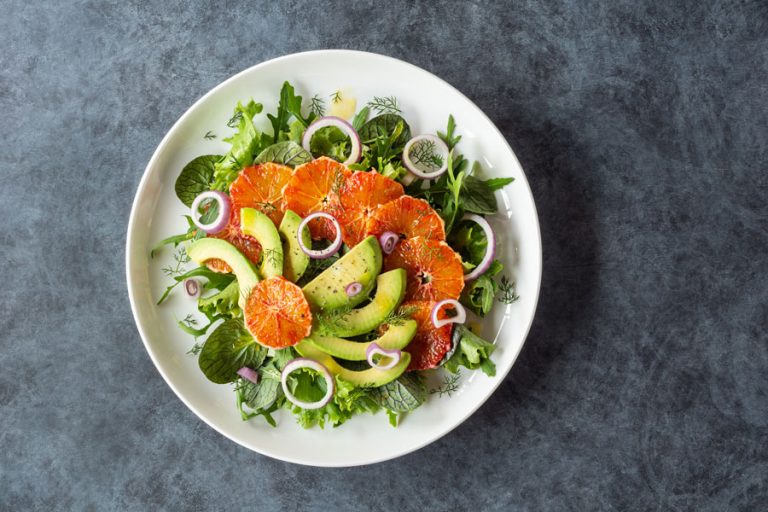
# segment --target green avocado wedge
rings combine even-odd
[[[257,240],[262,247],[262,261],[259,269],[262,277],[266,279],[270,277],[281,276],[283,272],[283,246],[277,229],[271,219],[260,211],[253,208],[242,208],[240,212],[241,224],[241,230],[243,234],[251,236]]]
[[[351,308],[367,299],[375,283],[382,266],[382,254],[378,240],[373,236],[369,236],[305,286],[303,290],[313,310],[331,311],[343,308]],[[361,284],[363,288],[361,292],[349,298],[345,290],[347,286],[355,281]]]
[[[379,370],[374,368],[370,368],[366,370],[356,371],[347,369],[338,364],[333,358],[306,341],[307,340],[303,340],[294,347],[301,356],[314,360],[322,364],[334,375],[358,387],[377,387],[382,386],[394,380],[404,373],[410,362],[411,358],[410,354],[406,352],[402,352],[400,361],[392,368],[388,370]]]
[[[232,270],[237,279],[240,289],[238,304],[243,310],[245,300],[253,287],[259,282],[259,278],[251,261],[246,257],[233,245],[223,240],[214,238],[203,238],[193,242],[188,248],[187,253],[191,260],[201,265],[206,261],[212,259],[219,259],[225,262]]]
[[[284,266],[283,271],[285,278],[293,282],[297,282],[307,269],[310,261],[309,257],[301,248],[298,241],[298,228],[302,220],[300,216],[291,210],[286,210],[278,231],[282,239]],[[308,229],[304,229],[302,235],[302,240],[306,248],[311,248],[311,237]]]
[[[395,349],[400,350],[406,347],[415,335],[417,328],[417,322],[411,319],[406,319],[395,325],[390,325],[385,333],[377,339],[370,342],[356,342],[333,336],[311,335],[303,341],[321,350],[327,354],[341,359],[357,361],[367,360],[366,351],[374,342],[381,348],[390,350]]]
[[[321,313],[316,315],[317,323],[316,333],[327,336],[350,337],[363,334],[371,331],[380,325],[386,322],[387,317],[394,311],[404,298],[406,287],[406,271],[399,268],[384,273],[378,276],[376,293],[369,303],[362,307],[340,312]]]

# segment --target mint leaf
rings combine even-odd
[[[372,388],[369,390],[371,397],[377,404],[389,411],[396,412],[409,412],[419,407],[427,399],[427,390],[421,378],[415,373],[405,373],[396,380],[377,388]]]
[[[253,164],[259,164],[269,162],[273,162],[294,167],[301,164],[306,163],[312,160],[312,155],[301,147],[300,145],[292,141],[284,141],[269,146],[262,151],[254,160]]]
[[[178,177],[175,183],[175,191],[178,198],[185,206],[190,207],[195,198],[201,193],[210,189],[210,183],[214,174],[214,165],[223,157],[220,155],[203,155],[197,157],[185,165]]]
[[[393,142],[393,146],[403,146],[411,137],[411,131],[409,126],[405,120],[400,116],[395,114],[384,114],[375,117],[363,124],[358,132],[362,142],[366,144],[370,144],[379,138],[388,138],[395,133],[398,123],[402,123],[403,127],[401,131]]]
[[[255,410],[266,409],[270,407],[277,399],[281,391],[280,374],[271,362],[270,364],[260,367],[257,371],[259,375],[259,381],[255,384],[249,381],[243,380],[241,386],[244,402],[251,408]]]
[[[500,190],[505,186],[512,183],[515,179],[512,177],[506,177],[502,178],[493,178],[489,179],[484,182],[492,191]]]
[[[243,322],[239,319],[232,319],[224,322],[218,326],[206,341],[200,353],[198,361],[200,369],[207,378],[213,382],[221,384],[232,382],[237,379],[237,370],[245,366],[260,366],[267,354],[267,350],[256,342],[250,334],[244,329]]]
[[[461,203],[465,211],[480,214],[492,214],[498,212],[498,207],[494,191],[487,183],[469,174],[464,180],[460,196]]]

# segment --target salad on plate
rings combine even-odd
[[[497,213],[496,191],[510,184],[514,178],[483,179],[481,165],[468,162],[459,152],[460,138],[452,115],[444,132],[414,135],[395,97],[376,97],[356,111],[356,100],[338,91],[325,99],[316,94],[306,104],[288,81],[283,84],[276,113],[265,115],[270,128],[260,131],[263,106],[252,100],[237,104],[228,125],[235,133],[223,140],[231,146],[225,155],[200,155],[184,166],[175,183],[176,196],[188,209],[186,231],[161,240],[152,251],[153,258],[169,246],[175,247],[174,263],[162,269],[172,281],[157,302],[161,306],[173,293],[188,298],[197,308],[177,324],[195,340],[189,353],[197,358],[200,370],[212,383],[232,385],[237,409],[245,421],[259,416],[275,427],[274,413],[281,408],[293,412],[302,427],[340,425],[357,414],[385,411],[393,427],[435,393],[451,395],[462,369],[495,375],[494,345],[482,338],[478,322],[499,302],[509,304],[517,300],[513,283],[496,257],[496,235],[485,217]],[[440,386],[429,388],[436,375],[443,379]]]

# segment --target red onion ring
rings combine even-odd
[[[315,212],[304,218],[299,225],[298,230],[298,243],[301,250],[311,258],[316,259],[324,259],[329,257],[336,253],[341,248],[342,242],[342,234],[340,225],[337,219],[331,215],[325,212]],[[323,249],[318,250],[314,250],[304,244],[301,234],[306,227],[308,223],[317,218],[324,218],[330,220],[333,225],[336,232],[335,238],[329,246]]]
[[[465,308],[457,300],[451,299],[447,299],[437,302],[431,311],[431,320],[435,328],[439,328],[449,324],[458,323],[462,324],[465,322],[467,317]],[[456,309],[457,315],[453,317],[441,319],[438,319],[438,315],[443,306],[450,305]]]
[[[185,290],[187,294],[190,298],[198,298],[201,292],[201,288],[197,280],[192,278],[187,278],[189,279],[184,280],[183,285]]]
[[[401,358],[402,354],[401,350],[393,349],[382,349],[377,343],[372,342],[366,350],[367,361],[371,367],[380,370],[387,370],[392,368],[398,364]],[[373,360],[375,355],[378,355],[390,358],[390,362],[385,365],[381,365]]]
[[[326,116],[320,118],[312,123],[306,130],[302,138],[302,146],[306,151],[311,153],[311,147],[310,143],[312,138],[319,129],[333,126],[343,131],[351,140],[350,156],[342,164],[349,165],[358,161],[362,153],[362,147],[359,135],[351,124],[343,119],[333,116]]]
[[[419,178],[427,180],[432,180],[440,176],[447,170],[449,149],[445,143],[438,137],[434,135],[419,135],[409,140],[404,147],[402,155],[402,161],[408,171],[413,175]],[[437,171],[427,172],[419,169],[417,165],[411,160],[410,151],[413,145],[423,141],[428,141],[434,143],[438,150],[443,156],[443,164]]]
[[[242,367],[236,372],[239,376],[257,385],[259,381],[259,376],[257,372],[250,368],[246,367]]]
[[[466,214],[462,220],[469,220],[478,224],[483,230],[486,236],[487,242],[487,246],[486,253],[476,268],[464,276],[464,281],[470,281],[477,278],[488,270],[495,257],[496,251],[496,237],[489,223],[482,217],[476,214]]]
[[[345,291],[348,297],[353,297],[357,295],[362,292],[363,288],[362,284],[358,282],[352,282],[345,287]]]
[[[208,234],[214,234],[219,232],[225,228],[228,223],[230,216],[231,203],[229,197],[221,191],[208,191],[200,194],[196,197],[191,206],[191,216],[195,225]],[[219,206],[218,216],[210,224],[203,224],[200,220],[201,215],[199,212],[199,208],[204,200],[209,199],[218,202]]]
[[[394,250],[400,239],[398,234],[391,231],[386,231],[379,236],[379,241],[382,251],[386,254],[391,254]]]
[[[320,363],[314,360],[306,358],[296,358],[287,363],[282,372],[281,377],[281,383],[283,391],[287,399],[297,406],[304,409],[317,409],[325,406],[330,402],[335,392],[335,380],[327,368]],[[306,368],[311,369],[321,373],[326,383],[327,390],[323,398],[316,402],[305,402],[298,399],[291,393],[287,383],[288,376],[295,371]]]

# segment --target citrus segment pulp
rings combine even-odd
[[[438,240],[445,240],[445,233],[444,222],[437,212],[431,207],[427,201],[404,195],[377,208],[367,223],[367,234],[378,236],[387,231],[391,231],[398,234],[402,240],[416,237],[421,237]]]
[[[431,319],[431,313],[436,301],[412,301],[401,304],[400,311],[410,313],[411,318],[417,322],[417,333],[404,350],[411,354],[412,359],[406,371],[423,370],[437,367],[442,360],[452,347],[452,323],[436,329]],[[438,315],[441,319],[448,316],[442,309]]]

